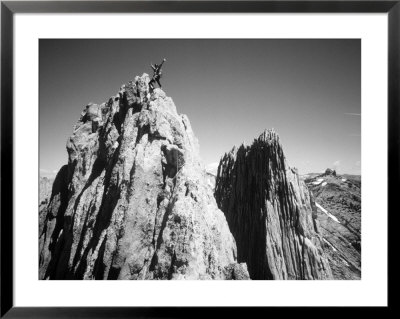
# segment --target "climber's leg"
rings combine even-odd
[[[149,83],[149,86],[150,90],[154,90],[154,85],[153,87],[154,79],[151,79]]]

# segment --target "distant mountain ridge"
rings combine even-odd
[[[330,173],[327,168],[325,173],[306,178],[305,182],[310,189],[314,196],[317,208],[317,218],[319,227],[325,241],[324,250],[328,256],[333,274],[335,279],[361,279],[361,176],[345,174],[341,175]]]

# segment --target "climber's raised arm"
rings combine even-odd
[[[160,69],[161,67],[162,66],[165,61],[166,63],[166,58],[164,58],[160,64],[159,67]]]

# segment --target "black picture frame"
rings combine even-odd
[[[173,307],[167,308],[109,307],[90,307],[86,308],[68,307],[59,308],[41,307],[33,308],[15,307],[13,301],[13,164],[13,23],[14,13],[88,13],[155,12],[163,13],[238,12],[254,13],[259,12],[281,13],[287,12],[340,13],[374,12],[388,13],[388,170],[388,206],[388,245],[389,251],[394,242],[393,235],[389,228],[396,212],[397,188],[400,179],[399,160],[400,130],[398,124],[400,117],[400,1],[371,1],[367,0],[349,1],[282,1],[273,1],[1,1],[1,186],[1,315],[7,318],[102,318],[111,317],[115,318],[150,317],[188,317],[204,315],[205,311],[213,314],[230,315],[230,313],[248,315],[248,310],[220,308],[214,309],[207,308],[197,309]],[[257,311],[268,312],[276,311],[277,308],[256,308]],[[297,315],[306,314],[307,308],[296,308]],[[391,304],[390,297],[388,301],[389,309]]]

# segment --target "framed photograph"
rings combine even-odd
[[[236,312],[251,306],[268,313],[277,307],[355,307],[389,307],[389,215],[393,215],[395,186],[399,181],[399,151],[400,3],[394,1],[1,1],[1,317],[187,317],[194,306],[200,315],[214,308]]]

